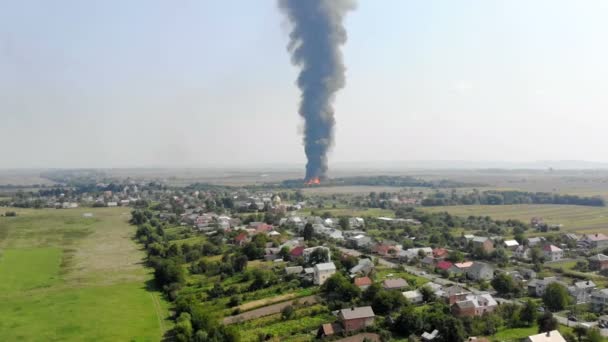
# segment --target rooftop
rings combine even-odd
[[[375,317],[375,315],[370,305],[365,307],[349,308],[340,310],[340,316],[345,320],[349,320],[353,319],[364,318]]]
[[[561,334],[556,330],[552,331],[535,335],[529,336],[528,339],[531,342],[566,342],[566,341]]]
[[[319,271],[323,271],[336,270],[336,267],[334,263],[333,262],[329,262],[327,263],[323,263],[317,264],[314,266],[315,270]]]

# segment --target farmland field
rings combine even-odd
[[[608,207],[597,207],[566,205],[468,205],[466,206],[450,206],[428,207],[423,208],[424,211],[436,212],[446,211],[454,215],[466,217],[470,215],[477,216],[489,216],[495,219],[505,220],[506,219],[518,219],[529,224],[531,217],[542,217],[546,223],[553,224],[563,224],[562,230],[583,233],[599,232],[608,233]]]
[[[129,210],[122,208],[54,210],[16,209],[18,217],[0,217],[0,316],[0,341],[22,340],[71,341],[89,340],[104,341],[158,341],[169,327],[167,303],[156,293],[147,289],[147,283],[152,277],[149,270],[142,266],[143,253],[131,239],[134,228],[128,224]],[[94,218],[85,218],[81,215],[86,212],[92,213]]]

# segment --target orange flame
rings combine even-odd
[[[320,179],[317,177],[313,177],[315,178],[312,178],[305,183],[305,185],[319,185],[320,183]]]

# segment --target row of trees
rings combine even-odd
[[[148,256],[148,265],[154,269],[154,275],[157,285],[162,288],[170,300],[176,301],[176,323],[172,332],[175,340],[182,342],[194,341],[199,342],[218,342],[222,341],[237,342],[241,339],[237,330],[220,324],[218,318],[212,316],[199,304],[199,300],[193,295],[180,295],[180,289],[184,286],[186,279],[186,270],[183,265],[187,262],[194,262],[190,269],[202,272],[212,272],[233,274],[245,270],[247,263],[247,256],[240,254],[235,256],[227,255],[219,263],[208,263],[199,260],[201,256],[221,254],[221,237],[212,243],[206,242],[192,245],[171,243],[171,238],[165,231],[165,223],[155,218],[153,213],[148,210],[133,210],[130,223],[138,225],[135,238],[144,245]],[[208,292],[221,291],[218,295],[225,295],[223,290],[215,287]]]
[[[505,191],[490,190],[482,192],[476,191],[464,194],[460,194],[455,191],[450,193],[442,192],[437,192],[422,200],[421,205],[426,206],[467,205],[500,205],[523,204],[556,204],[571,205],[594,206],[605,206],[605,201],[600,196],[588,197],[572,195],[563,195],[551,193],[541,192]]]

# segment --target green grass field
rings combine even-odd
[[[158,293],[146,290],[146,284],[152,277],[149,270],[142,266],[143,253],[131,239],[135,228],[127,224],[129,212],[123,208],[58,210],[50,209],[41,210],[17,209],[18,217],[0,217],[0,323],[0,341],[79,341],[84,340],[107,341],[158,341],[170,326],[168,315],[168,304],[164,302]],[[82,218],[84,212],[94,213],[94,218]]]
[[[608,234],[608,207],[573,206],[569,205],[472,205],[468,206],[452,206],[426,207],[422,210],[433,212],[447,211],[452,214],[465,217],[470,215],[477,216],[489,216],[495,219],[518,219],[529,224],[531,217],[542,217],[546,223],[563,225],[562,231],[568,231],[582,233],[603,232]]]

